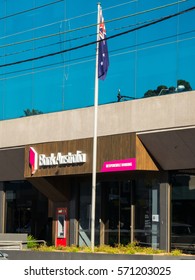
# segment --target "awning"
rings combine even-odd
[[[156,131],[144,133],[138,133],[137,135],[141,141],[148,151],[153,157],[161,167],[164,170],[189,169],[195,168],[195,127],[191,128],[185,128],[170,130]]]

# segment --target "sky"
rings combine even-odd
[[[24,110],[34,109],[43,113],[47,113],[93,106],[94,102],[95,68],[97,9],[97,1],[61,0],[0,0],[0,120],[24,117]],[[177,16],[171,16],[195,6],[194,0],[134,0],[128,1],[102,0],[101,3],[106,29],[110,65],[105,81],[99,81],[99,104],[104,104],[116,102],[119,89],[121,94],[133,98],[143,98],[145,92],[156,89],[159,85],[172,86],[176,87],[179,79],[188,81],[193,89],[195,89],[194,69],[195,61],[195,9]],[[158,22],[158,20],[170,15],[169,19]],[[118,36],[112,38],[113,34]]]

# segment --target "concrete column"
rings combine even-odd
[[[171,238],[171,227],[170,229],[171,221],[171,187],[168,181],[168,172],[165,177],[164,175],[163,181],[161,181],[160,188],[160,249],[167,251],[165,252],[170,252],[171,248],[170,240]]]
[[[4,186],[3,182],[0,182],[0,233],[5,233],[5,193]]]

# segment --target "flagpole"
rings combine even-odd
[[[96,194],[96,175],[97,155],[97,131],[98,111],[98,92],[99,88],[98,75],[98,64],[99,44],[99,27],[100,19],[99,21],[100,7],[100,3],[98,3],[97,23],[97,36],[96,53],[96,57],[95,76],[95,80],[94,99],[94,124],[93,143],[93,153],[92,172],[92,191],[91,210],[91,248],[92,252],[94,252],[95,240],[95,214]]]

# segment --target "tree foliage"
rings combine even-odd
[[[185,87],[185,89],[181,91],[191,91],[192,89],[190,83],[184,80],[179,80],[177,81],[177,85],[176,89],[174,86],[167,87],[166,85],[159,85],[155,90],[151,89],[149,89],[146,93],[145,91],[144,97],[149,97],[161,95],[169,94],[173,93],[178,92],[180,91],[179,86],[181,86],[181,85]]]
[[[29,110],[31,109],[28,109],[24,110],[25,117],[26,116],[30,116],[35,115],[42,114],[44,113],[40,111],[35,109]]]

